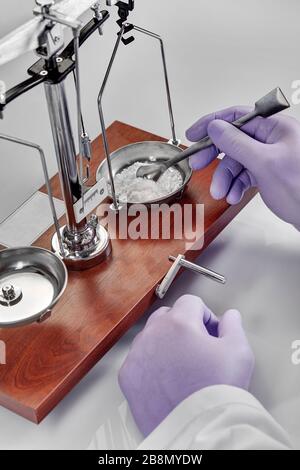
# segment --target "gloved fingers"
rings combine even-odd
[[[239,203],[242,199],[245,193],[246,189],[244,184],[238,177],[234,182],[226,198],[227,203],[231,205],[235,205]]]
[[[132,342],[130,350],[132,350],[138,341],[140,341],[141,338],[145,329],[152,325],[154,321],[161,317],[165,315],[170,312],[170,307],[162,307],[158,309],[150,315],[142,331],[137,334]]]
[[[246,169],[244,169],[239,176],[240,179],[244,182],[245,186],[249,186],[248,190],[251,187],[256,187],[257,185],[257,183],[255,177]]]
[[[231,340],[243,342],[248,342],[242,324],[242,320],[241,315],[239,311],[235,309],[231,309],[226,311],[223,316],[219,320],[219,338],[226,338]]]
[[[246,191],[252,186],[250,178],[247,171],[245,169],[233,182],[232,186],[229,191],[226,199],[229,204],[234,205],[239,203],[242,199]]]
[[[210,147],[199,152],[193,155],[189,158],[189,164],[192,170],[199,170],[204,168],[208,166],[212,161],[216,159],[220,152],[218,150],[215,146],[210,146]]]
[[[215,145],[217,147],[223,152],[234,160],[235,160],[250,171],[254,175],[264,167],[265,144],[259,142],[233,126],[229,123],[219,120],[215,120],[210,123],[208,127],[208,133]]]
[[[249,162],[248,154],[252,155],[254,153],[263,155],[262,142],[268,141],[268,136],[271,135],[271,130],[278,121],[269,117],[268,120],[258,117],[244,126],[242,131],[231,126],[227,128],[227,133],[220,138],[215,137],[215,133],[218,126],[221,121],[216,118],[221,115],[225,124],[226,120],[230,121],[244,115],[249,108],[231,108],[222,112],[210,115],[203,118],[203,123],[199,122],[200,127],[196,127],[189,132],[190,140],[200,140],[201,136],[210,135],[215,145],[201,151],[191,156],[189,160],[190,166],[193,170],[199,170],[206,167],[222,152],[227,153],[229,156],[238,161],[243,165]],[[256,166],[256,162],[252,163],[252,171]],[[235,129],[236,133],[232,130],[230,134],[230,129]],[[225,148],[224,139],[227,143]],[[194,138],[195,134],[199,139]],[[223,126],[222,131],[226,130]],[[199,130],[199,134],[195,133]],[[237,139],[236,143],[233,139]]]
[[[242,321],[240,313],[236,310],[232,309],[224,313],[219,322],[219,337],[224,344],[226,343],[226,350],[238,358],[239,367],[241,368],[241,371],[247,371],[247,378],[245,383],[243,386],[246,390],[249,386],[249,382],[254,368],[255,358],[242,325]]]
[[[143,330],[138,333],[134,338],[132,342],[129,350],[129,355],[130,353],[134,348],[137,342],[139,342],[142,336],[143,332],[145,328],[143,328]]]
[[[298,122],[292,117],[281,114],[281,115],[272,116],[267,118],[264,118],[259,116],[252,120],[241,128],[243,132],[254,138],[261,143],[272,144],[276,143],[284,139],[294,132],[295,128],[298,128]]]
[[[210,317],[209,318],[205,323],[205,325],[206,329],[210,336],[218,337],[218,333],[219,321],[217,317],[211,310],[206,307],[208,312],[210,313]]]
[[[209,334],[209,329],[213,331],[216,329],[216,325],[218,321],[217,317],[213,313],[205,304],[200,297],[192,295],[184,295],[177,300],[169,313],[176,321],[191,325],[195,328],[201,329],[205,334]]]
[[[186,135],[187,139],[193,142],[196,142],[208,135],[208,127],[209,123],[216,119],[220,119],[225,121],[232,122],[251,111],[252,108],[244,106],[235,106],[233,107],[227,108],[217,112],[211,113],[201,118],[197,121],[186,131]]]
[[[227,196],[228,192],[229,192],[235,178],[240,174],[244,167],[238,162],[234,160],[230,157],[226,155],[220,163],[214,173],[212,181],[210,190],[211,194],[214,199],[218,200],[222,199]]]
[[[278,130],[282,131],[282,137],[289,135],[298,124],[296,120],[289,116],[280,115],[278,116],[273,116],[266,119],[258,116],[242,126],[242,131],[262,143],[267,143],[271,144],[278,142]],[[208,134],[208,125],[215,120],[223,120],[229,122],[233,122],[246,114],[254,108],[243,106],[235,106],[213,113],[209,114],[201,118],[186,131],[186,136],[191,142],[196,142],[200,140]],[[272,133],[276,126],[277,132]]]
[[[146,323],[145,327],[146,327],[150,326],[153,322],[153,321],[162,316],[166,314],[170,311],[170,307],[166,307],[166,306],[158,309],[154,312],[151,314]]]

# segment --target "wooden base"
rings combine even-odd
[[[54,310],[51,317],[42,324],[35,324],[10,330],[0,329],[0,339],[6,343],[7,357],[7,365],[0,365],[0,404],[5,407],[36,423],[40,422],[139,318],[155,299],[155,288],[170,267],[169,255],[185,254],[188,259],[193,260],[199,255],[200,251],[186,251],[185,240],[112,240],[113,250],[111,258],[95,268],[81,272],[70,272],[68,285],[65,294]],[[240,205],[230,207],[225,201],[214,201],[208,193],[212,175],[218,163],[215,161],[206,169],[193,175],[192,179],[181,203],[203,203],[205,207],[205,222],[204,249],[229,223],[251,199],[256,191],[249,191]],[[164,140],[159,137],[116,121],[108,130],[108,137],[112,151],[130,143],[147,140]],[[91,170],[93,178],[100,161],[104,158],[101,136],[93,142],[93,161]],[[34,245],[49,248],[53,230],[52,226]],[[61,198],[58,175],[51,180],[55,197]],[[64,218],[59,222],[64,223]]]

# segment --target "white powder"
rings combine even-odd
[[[115,190],[120,202],[127,203],[133,202],[136,203],[143,203],[161,198],[167,196],[180,188],[184,182],[180,171],[173,167],[166,170],[156,182],[145,178],[138,178],[136,175],[138,168],[142,166],[149,165],[149,162],[135,162],[135,163],[126,168],[116,175],[115,180]]]

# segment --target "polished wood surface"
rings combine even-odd
[[[0,404],[9,409],[36,423],[40,422],[139,318],[155,299],[155,288],[170,267],[168,255],[186,254],[188,259],[194,260],[202,250],[186,252],[185,240],[112,240],[113,250],[111,258],[95,268],[81,272],[70,272],[68,285],[65,294],[53,311],[51,317],[42,324],[34,324],[19,328],[6,330],[0,328],[0,339],[6,342],[7,356],[7,364],[0,366]],[[205,207],[205,229],[203,250],[217,236],[254,195],[255,191],[249,191],[240,205],[231,207],[224,201],[214,201],[209,194],[210,180],[218,162],[214,162],[206,169],[194,174],[181,203],[203,203]],[[107,131],[112,151],[130,143],[147,140],[164,140],[159,137],[128,125],[115,121]],[[92,177],[94,178],[99,163],[103,158],[102,140],[100,136],[93,143]],[[54,228],[50,228],[34,245],[49,248]],[[55,197],[61,198],[58,175],[51,179]]]

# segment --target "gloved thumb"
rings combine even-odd
[[[228,310],[219,321],[219,337],[224,341],[226,353],[231,351],[235,366],[233,370],[236,378],[235,382],[231,382],[231,384],[248,390],[250,381],[254,369],[255,359],[253,352],[248,341],[243,327],[240,313],[236,310]]]
[[[240,163],[254,174],[258,167],[261,163],[262,159],[264,144],[247,135],[241,130],[236,128],[231,124],[222,120],[212,120],[208,126],[208,133],[214,144],[219,150]]]
[[[227,337],[228,338],[238,340],[246,340],[246,336],[243,328],[242,323],[241,315],[238,310],[232,309],[226,311],[219,321],[218,334],[219,332],[219,338]]]

